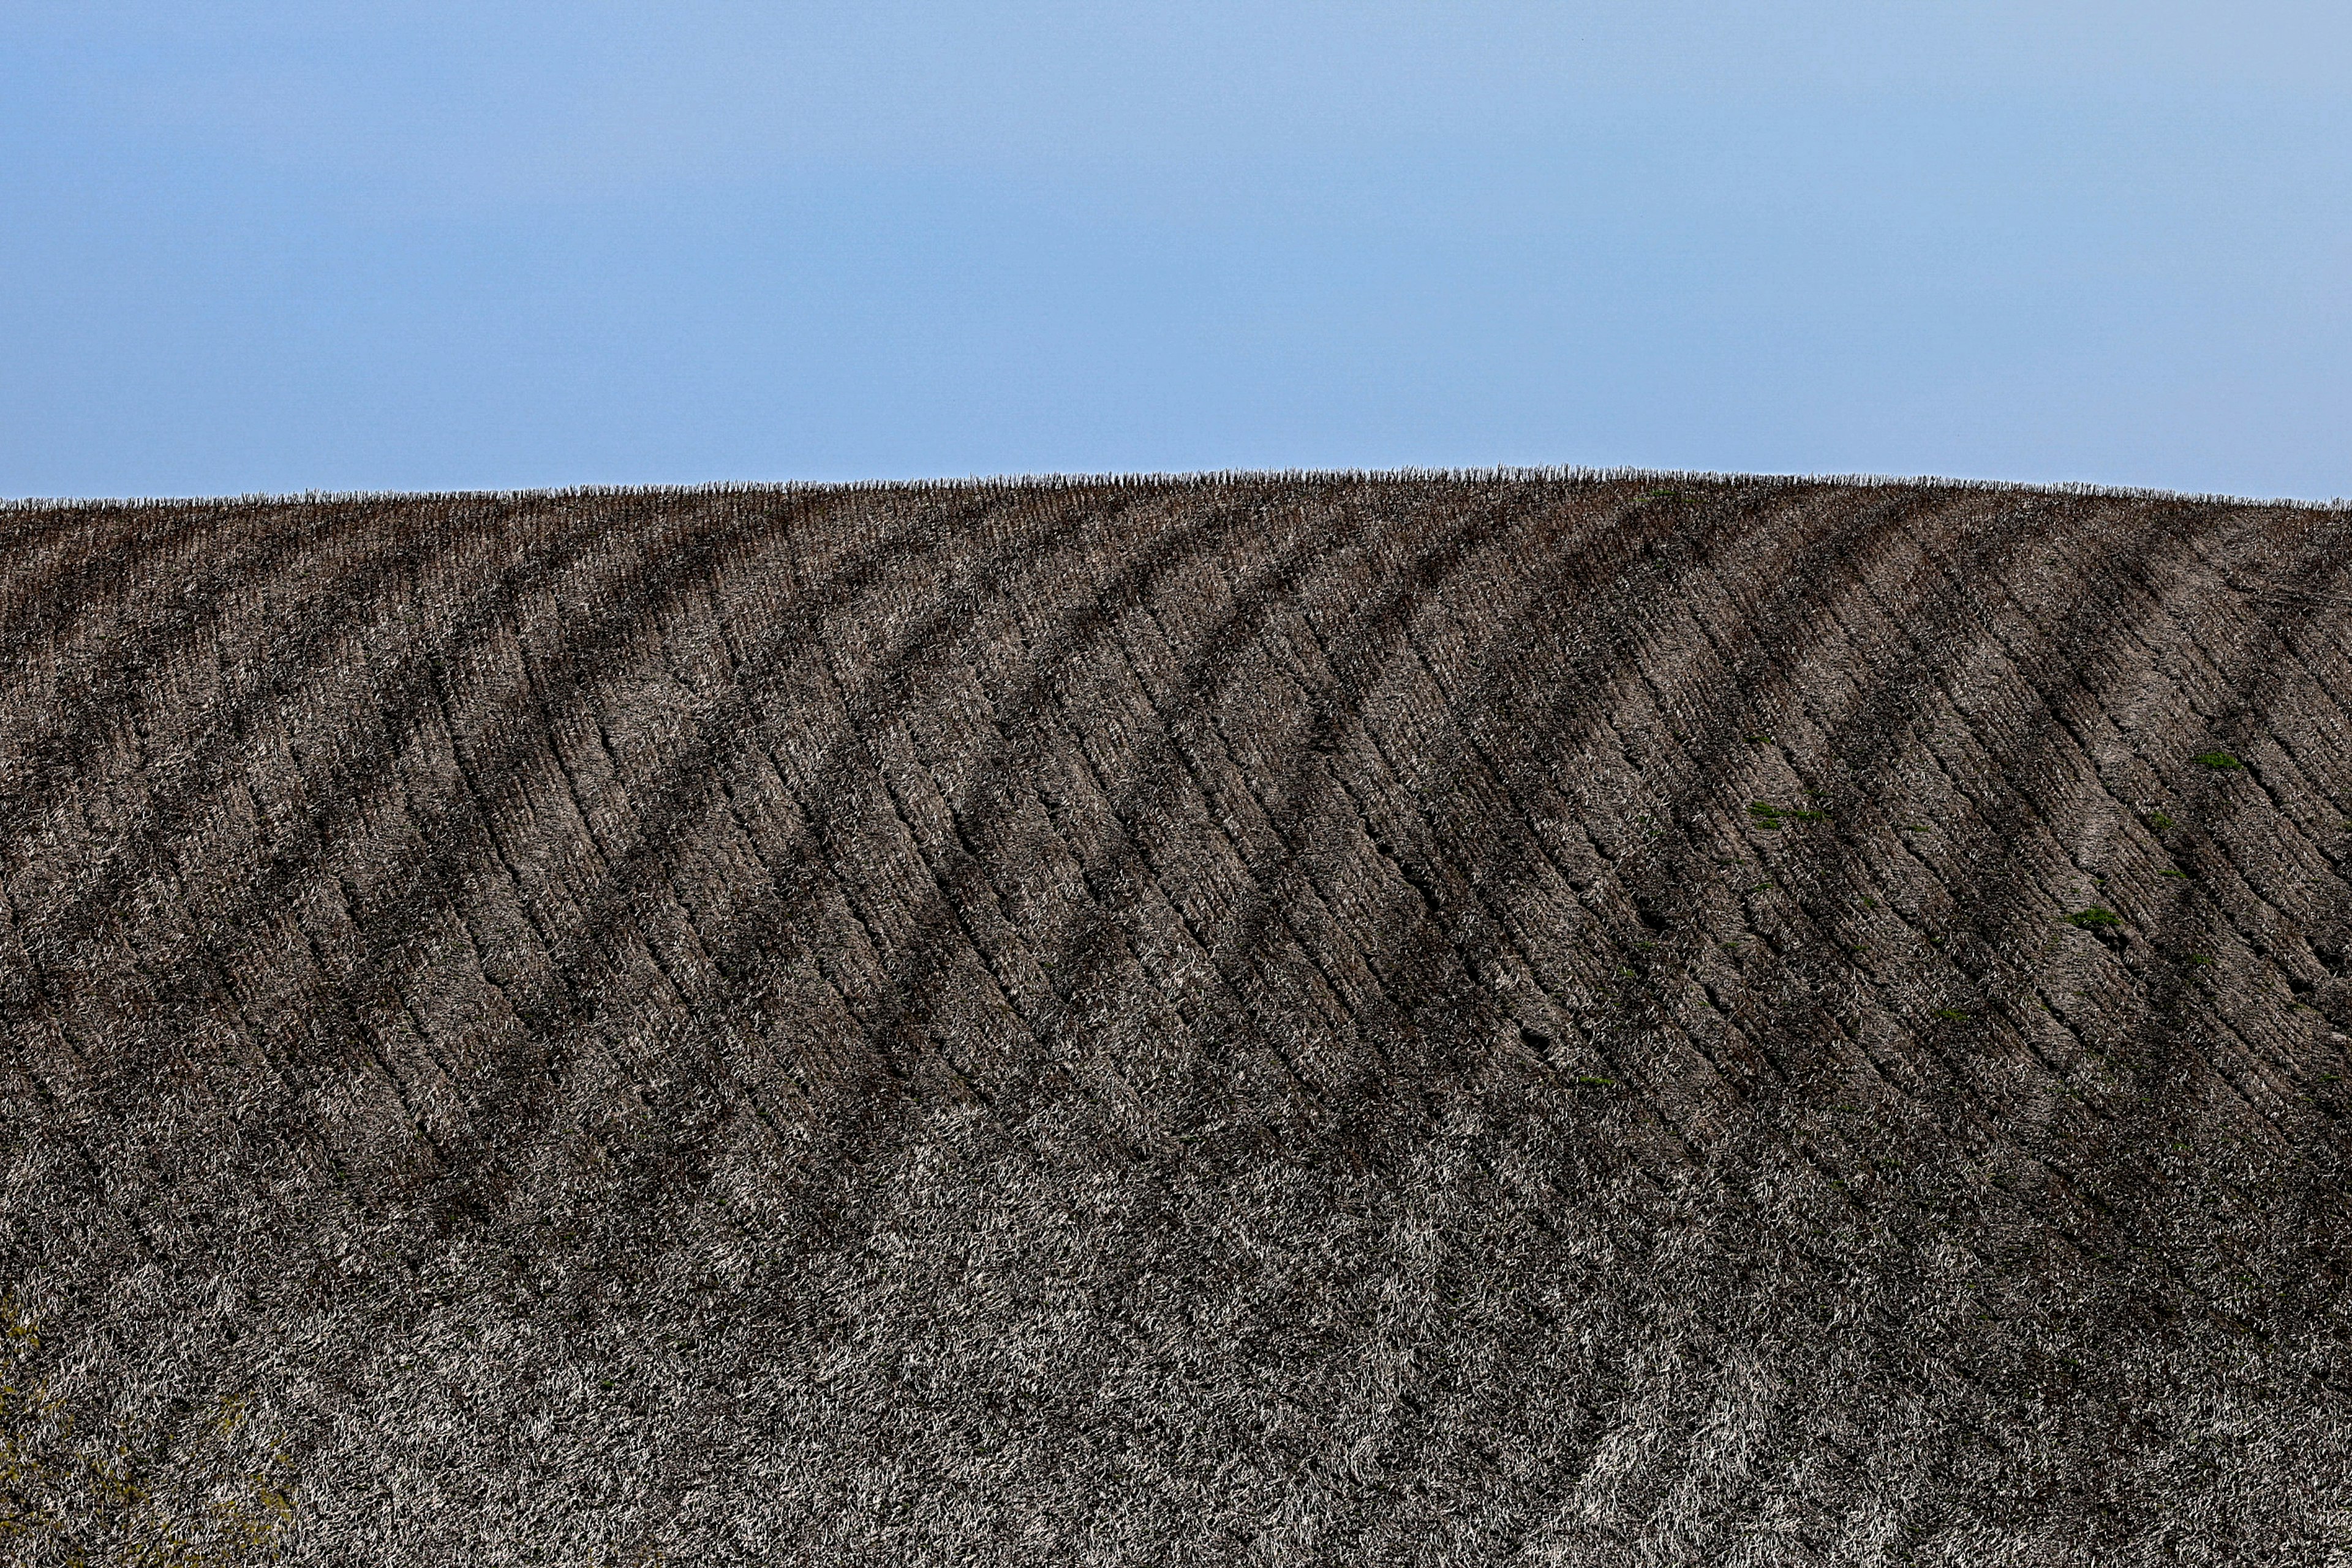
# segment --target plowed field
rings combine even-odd
[[[1615,474],[1296,476],[12,507],[0,523],[0,1562],[367,1563],[2330,1563],[2352,1550],[2352,511],[2135,493]]]

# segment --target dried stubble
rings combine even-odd
[[[860,1562],[2320,1563],[2342,1542],[2347,1410],[2347,657],[2343,512],[2134,494],[1617,474],[1291,476],[27,508],[0,511],[0,995],[8,1390],[0,1398],[0,1551],[38,1562]]]

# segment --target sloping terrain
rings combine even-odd
[[[0,1561],[352,1563],[2326,1563],[2352,1540],[2352,511],[2137,494],[1604,474],[1328,476],[15,507],[0,521]]]

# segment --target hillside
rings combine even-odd
[[[12,507],[0,511],[0,1561],[351,1563],[2330,1563],[2352,1552],[2352,511],[2132,493],[1623,474],[1292,476]]]

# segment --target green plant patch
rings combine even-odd
[[[2175,820],[2163,811],[2158,810],[2151,813],[2147,819],[2147,824],[2153,831],[2159,833],[2166,832],[2175,826]]]
[[[2232,754],[2220,750],[2199,754],[2194,760],[2203,766],[2216,770],[2227,770],[2242,768],[2243,763]]]
[[[1586,1076],[1578,1078],[1576,1081],[1580,1086],[1593,1087],[1612,1087],[1618,1081],[1611,1078]]]
[[[2064,916],[2066,922],[2080,929],[2092,930],[2122,926],[2124,922],[2121,917],[2110,910],[2095,907]]]
[[[1935,1016],[1941,1019],[1963,1021],[1969,1018],[1969,1015],[1962,1010],[1948,1007],[1941,1007],[1935,1010]]]
[[[2195,953],[2186,955],[2185,962],[2193,966],[2212,966],[2218,962],[2211,956]]]
[[[2189,879],[2189,874],[2184,871],[2175,868],[2165,868],[2158,873],[2165,877],[2181,879]]]
[[[1827,814],[1809,808],[1776,805],[1763,801],[1754,801],[1748,808],[1750,815],[1765,826],[1777,827],[1783,818],[1803,821],[1822,821],[1827,819]]]

